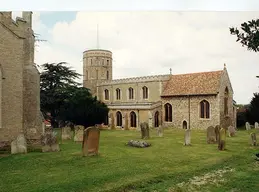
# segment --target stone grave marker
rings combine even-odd
[[[252,147],[253,146],[257,146],[257,144],[256,133],[254,132],[250,134],[251,140]]]
[[[258,122],[254,122],[256,123],[254,125],[255,129],[259,129],[259,125]]]
[[[140,124],[141,132],[141,139],[149,139],[149,126],[147,122],[144,122]]]
[[[229,126],[228,129],[229,137],[234,137],[235,135],[236,130],[235,129],[233,126]]]
[[[207,129],[207,142],[208,144],[212,144],[216,143],[216,137],[215,128],[213,126],[209,126]]]
[[[11,154],[26,153],[27,153],[27,144],[24,134],[23,135],[22,133],[18,135],[16,139],[11,142]]]
[[[60,151],[58,140],[56,135],[53,131],[52,128],[46,128],[45,131],[46,132],[42,135],[41,140],[42,148],[42,152],[55,152]]]
[[[220,130],[221,129],[220,125],[216,125],[215,128],[216,142],[220,141],[219,140],[219,136]]]
[[[92,126],[94,127],[88,127],[87,130],[86,128],[84,132],[83,147],[82,145],[83,156],[91,156],[98,155],[99,146],[100,134],[100,129],[96,126]]]
[[[250,124],[248,123],[250,122],[246,122],[245,127],[246,125],[246,130],[250,130],[251,128]]]
[[[62,130],[62,140],[68,140],[72,139],[72,132],[70,127],[63,127]]]
[[[77,125],[76,127],[75,125],[75,130],[74,141],[77,142],[82,142],[83,141],[84,127],[82,126]]]
[[[186,129],[185,132],[185,139],[184,137],[185,140],[184,145],[186,146],[191,145],[191,130],[190,129]]]
[[[157,129],[157,133],[159,137],[163,137],[163,128],[160,124],[159,127]]]
[[[226,130],[223,128],[221,128],[220,131],[219,141],[218,145],[218,149],[221,150],[225,150],[226,140]]]

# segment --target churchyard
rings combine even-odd
[[[207,135],[206,130],[192,130],[190,134],[192,138],[186,142],[191,142],[191,145],[184,145],[185,130],[181,129],[164,129],[162,137],[155,129],[150,129],[150,138],[145,140],[152,146],[144,148],[138,148],[125,145],[129,140],[142,140],[140,131],[133,130],[129,131],[117,130],[100,130],[99,156],[82,156],[82,142],[76,142],[71,139],[61,141],[61,130],[57,131],[59,145],[60,151],[43,153],[40,151],[31,152],[26,154],[4,155],[0,155],[0,188],[2,192],[21,191],[27,192],[32,191],[69,191],[86,191],[84,192],[97,191],[247,191],[257,191],[259,187],[258,179],[259,171],[259,161],[255,161],[255,153],[259,153],[259,147],[251,145],[250,132],[244,129],[237,131],[234,137],[226,136],[225,150],[220,151],[217,144],[207,144]]]

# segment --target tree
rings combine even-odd
[[[61,115],[63,120],[71,122],[78,125],[83,125],[85,128],[96,124],[100,124],[105,122],[108,115],[109,110],[107,106],[102,102],[98,100],[90,94],[89,89],[82,87],[71,87],[69,91],[69,95],[61,109]]]
[[[68,92],[74,87],[81,85],[74,80],[78,78],[79,78],[80,74],[77,73],[69,67],[68,67],[66,62],[61,62],[59,63],[47,63],[42,65],[43,69],[43,71],[40,75],[40,91],[41,105],[41,109],[45,117],[47,116],[47,112],[51,114],[50,119],[52,127],[58,127],[58,125],[60,118],[60,109],[64,102],[67,97]]]
[[[241,46],[246,46],[248,50],[253,50],[251,51],[258,52],[259,50],[259,19],[255,19],[257,20],[252,20],[241,24],[241,33],[239,29],[232,27],[230,29],[230,33],[237,36],[237,40],[236,41],[241,43],[243,45]]]
[[[250,103],[250,105],[247,111],[247,117],[249,122],[253,124],[253,123],[258,122],[259,122],[259,93],[254,93],[254,97],[252,99]]]

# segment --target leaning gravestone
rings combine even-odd
[[[63,127],[62,130],[62,140],[67,140],[72,139],[72,135],[71,128],[69,127]]]
[[[82,142],[83,141],[84,127],[82,126],[75,126],[75,130],[74,141],[77,142]]]
[[[226,130],[223,128],[221,128],[220,131],[220,135],[219,139],[218,148],[220,150],[225,150],[226,140]]]
[[[216,142],[220,141],[219,140],[219,136],[220,130],[221,129],[220,125],[216,125],[215,128]]]
[[[52,130],[51,128],[47,128],[46,130],[45,128],[45,133],[43,134],[41,138],[42,148],[42,152],[53,152],[60,151],[58,140],[56,135]]]
[[[245,127],[246,125],[246,130],[250,130],[251,128],[250,124],[248,123],[250,122],[246,122]]]
[[[255,129],[259,129],[258,121],[257,123],[256,121],[254,125]]]
[[[99,146],[100,134],[100,129],[96,126],[92,126],[94,127],[89,127],[86,129],[84,131],[83,145],[82,148],[83,156],[91,156],[98,155]]]
[[[163,137],[163,129],[160,125],[157,129],[157,133],[159,137]]]
[[[11,142],[11,154],[26,153],[27,153],[27,144],[24,134],[19,134],[16,139]]]
[[[215,128],[213,126],[209,126],[207,129],[207,142],[208,144],[212,144],[216,143],[216,139]]]
[[[147,122],[144,122],[140,124],[141,132],[141,139],[149,139],[149,126]]]
[[[185,132],[185,141],[184,145],[186,146],[191,145],[191,130],[190,129],[186,129]]]
[[[251,142],[252,146],[256,146],[257,145],[256,132],[255,134],[254,132],[250,134],[251,140]]]
[[[229,137],[234,137],[235,136],[235,132],[236,132],[234,127],[232,126],[230,126],[228,127]]]

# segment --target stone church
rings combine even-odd
[[[12,141],[16,139],[19,134],[23,134],[25,137],[29,145],[39,144],[42,131],[43,131],[42,122],[43,121],[40,110],[40,75],[34,63],[34,33],[32,29],[32,12],[22,12],[22,18],[17,17],[15,22],[12,18],[12,12],[0,12],[0,81],[0,149],[9,146]]]
[[[236,109],[233,98],[233,91],[226,67],[221,70],[216,71],[182,74],[171,74],[138,77],[119,79],[112,79],[112,52],[107,50],[96,49],[92,50],[88,50],[83,53],[83,85],[91,90],[92,94],[96,95],[98,99],[106,103],[110,110],[105,124],[112,128],[119,128],[130,129],[139,128],[141,122],[147,122],[151,128],[161,126],[166,127],[198,129],[205,129],[209,126],[213,126],[220,125],[224,127],[231,125],[236,127]]]

